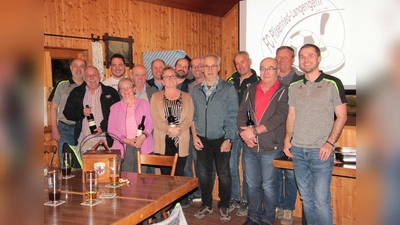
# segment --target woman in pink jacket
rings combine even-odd
[[[122,97],[122,100],[111,106],[108,124],[108,131],[116,135],[124,142],[125,148],[125,152],[123,151],[123,147],[121,143],[115,140],[112,149],[121,149],[121,158],[124,159],[121,166],[121,171],[137,172],[137,161],[136,152],[140,150],[142,154],[149,154],[153,152],[154,148],[154,143],[152,135],[153,127],[153,123],[150,111],[149,103],[145,100],[134,97],[134,88],[135,86],[133,82],[130,78],[123,78],[119,81],[118,90]],[[144,124],[145,128],[139,136],[137,136],[138,125],[141,123],[143,115],[145,118]]]

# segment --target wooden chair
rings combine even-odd
[[[137,151],[138,171],[138,173],[142,173],[142,168],[141,170],[142,165],[163,166],[168,167],[172,167],[170,176],[174,176],[176,169],[176,165],[178,158],[178,154],[177,152],[174,156],[156,155],[145,155],[140,153],[142,152],[138,151]],[[170,205],[165,207],[162,211],[162,216],[165,221],[168,217],[167,212],[172,206]]]
[[[137,151],[138,169],[138,173],[142,173],[142,172],[141,168],[142,164],[147,165],[157,166],[161,166],[172,167],[170,176],[174,176],[176,169],[176,165],[178,158],[178,153],[175,154],[175,156],[155,155],[144,155],[139,152],[141,151]]]
[[[51,167],[58,167],[58,163],[56,166],[53,165],[54,154],[55,156],[57,153],[57,146],[55,145],[44,145],[44,162],[45,166]],[[51,157],[50,164],[49,162],[49,158]]]

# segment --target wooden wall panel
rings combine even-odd
[[[238,43],[238,5],[237,5],[229,11],[224,17],[222,21],[222,54],[221,52],[222,58],[222,62],[221,75],[225,80],[229,78],[236,70],[233,61],[233,56],[235,52],[239,50]]]
[[[223,57],[222,46],[224,33],[222,27],[224,18],[186,11],[133,0],[122,0],[118,1],[108,0],[80,0],[56,1],[44,0],[44,33],[74,36],[85,37],[90,38],[92,32],[96,37],[108,32],[110,36],[125,37],[131,36],[134,38],[133,51],[134,64],[143,64],[142,52],[179,49],[185,51],[190,57],[201,56],[208,53],[215,53]],[[88,50],[87,59],[89,64],[91,64],[91,40],[44,36],[44,47],[67,48]],[[233,26],[237,26],[237,22],[228,21],[229,27]],[[106,69],[104,77],[110,77],[110,72]]]

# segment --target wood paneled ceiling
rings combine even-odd
[[[169,7],[174,8],[206,14],[211,15],[222,17],[231,9],[237,4],[239,0],[138,0],[140,1]]]

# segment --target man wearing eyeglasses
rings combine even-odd
[[[286,225],[291,225],[293,221],[293,212],[295,208],[295,205],[297,193],[297,187],[293,170],[279,169],[278,172],[278,205],[276,209],[276,218],[281,220],[281,224]],[[299,77],[296,70],[293,66],[295,53],[292,47],[286,46],[280,46],[276,51],[276,59],[279,65],[278,68],[278,79],[282,84],[288,85]]]
[[[231,212],[238,207],[237,216],[247,216],[248,212],[248,206],[247,189],[248,187],[246,182],[245,173],[243,172],[242,193],[240,190],[239,163],[240,154],[243,147],[243,142],[237,132],[232,148],[231,153],[230,164],[230,168],[232,179],[232,194],[229,208],[229,212]],[[248,52],[244,51],[239,51],[234,54],[234,60],[235,66],[237,70],[227,81],[233,85],[237,91],[239,103],[239,106],[242,100],[243,94],[247,87],[259,80],[259,78],[256,73],[251,67],[252,60],[250,58]],[[242,160],[242,168],[244,172],[245,169]]]
[[[199,180],[201,188],[202,204],[201,208],[194,216],[198,219],[202,219],[213,213],[212,202],[212,190],[215,182],[212,179],[213,165],[215,162],[216,170],[218,175],[219,187],[218,193],[220,200],[218,204],[221,222],[228,222],[231,218],[228,211],[231,194],[231,178],[229,165],[231,145],[234,139],[237,128],[236,118],[238,110],[238,97],[234,87],[226,81],[222,80],[219,76],[221,58],[217,55],[213,54],[207,54],[202,59],[202,66],[205,79],[201,84],[195,86],[192,93],[192,97],[194,106],[194,113],[192,129],[193,141],[194,146],[197,151],[197,156],[199,167]]]
[[[249,86],[244,93],[242,102],[240,106],[237,118],[240,136],[245,143],[242,156],[244,163],[247,185],[248,183],[248,218],[244,225],[267,224],[274,224],[275,218],[275,208],[278,200],[277,179],[278,169],[272,165],[272,160],[282,156],[283,146],[283,141],[285,133],[285,123],[288,111],[287,96],[288,96],[287,87],[278,81],[278,63],[276,59],[272,58],[264,58],[260,64],[260,76],[261,80]],[[247,111],[250,111],[251,117],[254,122],[254,127],[246,126],[248,120]]]

